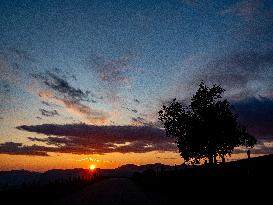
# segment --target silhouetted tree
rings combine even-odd
[[[223,159],[226,155],[230,155],[234,148],[240,146],[252,147],[256,144],[256,140],[252,135],[248,134],[245,128],[239,125],[237,121],[238,115],[232,112],[230,103],[226,100],[221,99],[224,89],[219,85],[213,85],[211,88],[206,86],[202,81],[197,91],[191,99],[189,106],[184,105],[175,99],[168,105],[163,105],[162,109],[159,112],[159,120],[163,122],[167,136],[175,137],[180,154],[186,162],[196,163],[203,158],[208,158],[210,164],[216,163],[216,157],[219,156]]]

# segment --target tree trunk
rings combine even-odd
[[[208,157],[209,161],[209,165],[213,165],[213,155],[211,155]]]
[[[213,156],[213,160],[215,165],[217,164],[217,160],[216,156],[218,155],[214,154]]]

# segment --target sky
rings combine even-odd
[[[239,119],[258,140],[258,144],[251,152],[256,155],[273,153],[273,0],[244,0],[214,1],[190,0],[118,0],[108,1],[84,0],[75,1],[39,0],[35,1],[25,0],[2,0],[0,6],[0,170],[25,169],[42,171],[54,168],[72,168],[77,167],[88,168],[91,163],[102,168],[114,168],[124,164],[137,164],[160,163],[174,165],[183,163],[173,139],[166,137],[163,129],[158,120],[158,112],[163,104],[174,98],[188,102],[202,80],[208,85],[219,84],[226,90],[224,97],[230,101],[234,109],[239,115]],[[230,160],[246,157],[245,150],[237,148]]]

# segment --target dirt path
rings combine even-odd
[[[69,196],[61,200],[55,202],[54,205],[74,205],[78,204],[83,205],[108,205],[112,204],[125,205],[133,205],[137,204],[146,205],[151,205],[151,202],[147,198],[140,188],[131,180],[126,178],[110,178],[94,184],[80,192]]]

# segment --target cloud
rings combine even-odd
[[[0,70],[1,74],[0,79],[3,79],[9,82],[9,83],[21,86],[20,83],[23,84],[22,77],[23,76],[27,74],[28,74],[29,70],[33,69],[33,63],[34,61],[30,54],[26,51],[16,48],[7,48],[0,50]]]
[[[272,154],[273,152],[273,141],[270,139],[260,139],[257,144],[256,144],[254,148],[251,149],[251,154],[260,155],[265,155]],[[238,147],[234,149],[233,153],[236,154],[246,154],[246,153],[249,148],[242,147]]]
[[[137,71],[137,69],[132,66],[133,58],[134,60],[134,55],[130,52],[129,52],[124,55],[113,59],[105,59],[101,57],[96,56],[91,59],[88,66],[88,70],[93,72],[92,74],[94,73],[101,87],[101,88],[105,89],[106,97],[111,103],[119,102],[121,99],[120,95],[120,90],[125,86],[129,86],[131,83],[132,77],[131,79],[132,73],[132,71]]]
[[[41,101],[42,104],[47,106],[51,106],[49,105],[51,104],[45,101]]]
[[[82,154],[101,154],[113,152],[128,153],[128,152],[141,153],[152,151],[176,151],[176,146],[174,143],[174,139],[166,137],[164,130],[152,127],[144,126],[99,126],[83,124],[69,124],[65,125],[51,124],[44,124],[42,125],[36,125],[30,126],[24,125],[17,127],[18,129],[41,134],[50,135],[46,138],[28,138],[32,141],[37,142],[42,142],[56,146],[55,151],[52,147],[47,151]]]
[[[240,21],[231,21],[233,22],[237,22],[233,24],[233,32],[234,37],[241,41],[244,45],[244,47],[250,46],[250,49],[260,47],[265,47],[263,48],[272,47],[272,41],[271,37],[273,34],[273,29],[272,25],[273,21],[273,7],[263,0],[242,0],[221,11],[220,14],[225,16],[238,17]]]
[[[104,60],[105,59],[98,58],[94,60],[95,67],[95,71],[96,71],[100,80],[108,83],[112,85],[125,85],[129,83],[129,79],[127,75],[127,73],[130,69],[129,62],[130,64],[131,58],[131,54],[119,58],[108,61]]]
[[[89,91],[85,91],[85,92],[78,88],[75,88],[73,87],[64,79],[51,72],[48,71],[44,74],[33,74],[32,76],[37,79],[41,80],[48,88],[50,88],[63,96],[64,98],[69,99],[74,101],[78,101],[87,100],[90,92]]]
[[[254,17],[254,15],[256,15],[260,13],[263,6],[263,0],[242,0],[231,6],[227,8],[222,11],[221,12],[222,15],[230,14],[249,18]]]
[[[150,121],[142,117],[138,116],[139,117],[133,117],[131,118],[131,122],[133,125],[140,126],[148,126],[160,128],[162,127],[161,121],[160,123],[158,120],[154,121]]]
[[[124,106],[121,107],[129,111],[134,113],[138,113],[138,110],[126,107],[122,107]]]
[[[139,100],[135,98],[134,101],[135,102],[139,104],[141,102]]]
[[[33,145],[31,146],[25,146],[21,143],[8,142],[0,144],[0,154],[18,155],[29,155],[44,156],[48,156],[48,155],[43,149],[45,148],[42,146]]]
[[[257,98],[251,97],[253,98],[248,98],[233,103],[235,110],[239,115],[239,119],[241,123],[247,127],[250,133],[261,139],[265,138],[272,139],[273,139],[273,100],[268,98],[263,97]]]
[[[152,123],[147,121],[147,120],[142,117],[138,116],[139,117],[133,117],[131,118],[133,126],[134,125],[151,126]]]
[[[96,162],[99,163],[97,162],[107,163],[111,163],[112,161],[107,160],[103,160],[90,157],[85,157],[87,158],[78,159],[80,160],[74,160],[77,161],[85,161],[92,162]]]
[[[196,5],[198,2],[198,0],[180,0],[181,2],[187,5],[192,6]]]
[[[82,103],[85,101],[91,102],[93,103],[97,101],[89,98],[90,91],[84,91],[78,88],[73,87],[66,79],[61,77],[54,73],[48,71],[42,74],[32,74],[33,77],[45,86],[48,88],[44,89],[40,89],[40,91],[36,94],[45,101],[48,105],[48,100],[54,103],[62,106],[70,113],[77,115],[82,118],[83,122],[90,124],[103,124],[109,122],[109,115],[104,112],[88,106]],[[94,95],[91,96],[94,97]]]
[[[78,101],[69,100],[58,97],[54,95],[55,94],[48,90],[42,90],[44,91],[40,91],[38,95],[44,99],[51,100],[55,103],[62,106],[66,108],[67,111],[73,114],[75,114],[83,118],[83,119],[86,123],[97,124],[103,124],[109,122],[109,115],[105,112],[90,108],[90,107],[85,105]]]
[[[57,115],[58,115],[60,114],[56,111],[58,110],[53,110],[49,111],[51,110],[40,109],[41,114],[46,117],[53,117]]]
[[[30,61],[34,61],[33,57],[26,51],[18,48],[12,47],[10,48],[8,48],[6,52],[7,55],[11,55],[14,59],[14,57],[22,60]]]
[[[259,95],[269,93],[272,87],[273,75],[273,51],[263,52],[249,52],[231,52],[230,54],[218,57],[217,57],[198,69],[189,84],[193,84],[193,82],[199,82],[203,80],[208,83],[214,83],[221,84],[227,91],[228,96],[232,96],[242,98],[249,97],[249,95]]]
[[[5,55],[0,52],[0,71],[1,73],[0,78],[1,80],[5,80],[12,83],[16,82],[18,79],[18,71],[19,70],[15,69],[15,65],[10,62],[9,61],[5,56]]]

